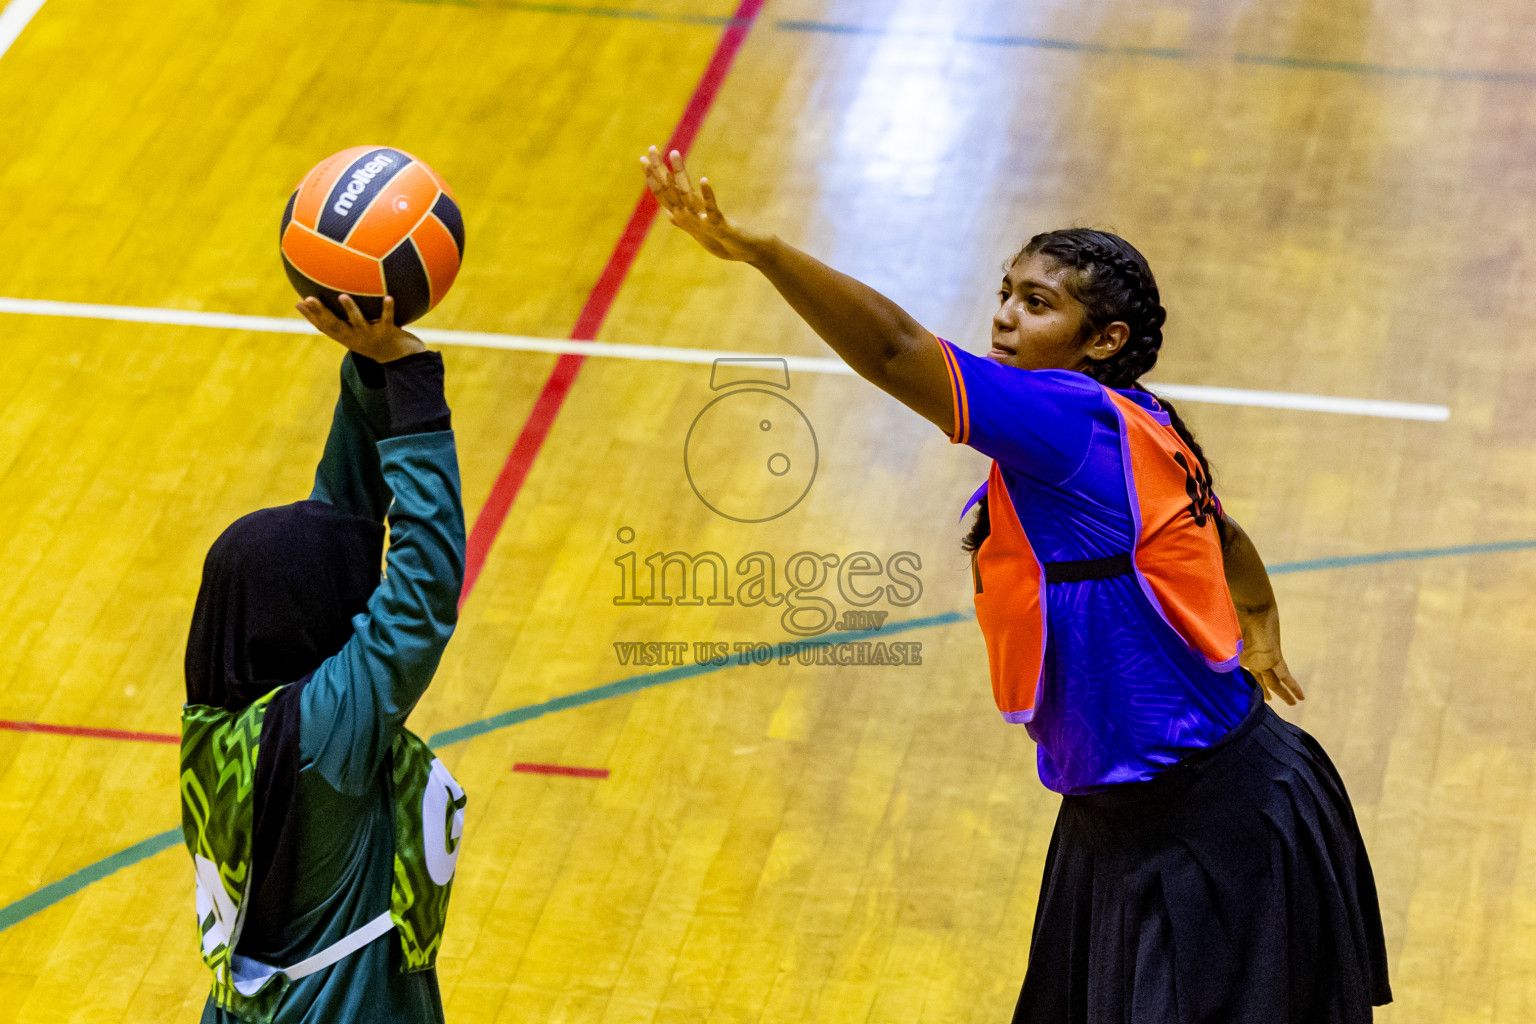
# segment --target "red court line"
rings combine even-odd
[[[465,576],[460,601],[461,608],[474,588],[490,550],[584,362],[586,356],[566,354],[559,357],[468,535]],[[730,25],[726,28],[666,147],[687,154],[766,0],[742,0]],[[643,192],[617,244],[586,301],[569,336],[573,340],[594,341],[635,259],[659,208],[648,190]]]
[[[29,722],[0,720],[0,729],[13,731],[129,741],[175,744],[180,744],[180,736],[172,734],[152,733]]]
[[[517,772],[551,775],[559,775],[586,778],[597,778],[604,779],[609,777],[610,773],[608,769],[599,769],[561,766],[557,765],[519,762],[514,765],[512,771]]]
[[[461,608],[474,588],[490,550],[584,362],[586,356],[561,354],[541,391],[468,535],[465,576],[459,604]],[[730,25],[726,28],[665,148],[687,154],[766,0],[742,0]],[[648,190],[643,192],[616,246],[582,308],[569,337],[574,340],[594,340],[634,262],[659,208]],[[179,744],[180,736],[0,720],[0,729],[109,739]],[[513,770],[559,774],[607,777],[606,769],[562,769],[557,766],[517,765]]]

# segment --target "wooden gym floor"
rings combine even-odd
[[[767,0],[605,0],[605,4],[386,0],[13,0],[0,29],[36,10],[0,63],[0,296],[15,300],[0,317],[0,1012],[10,1021],[195,1021],[208,986],[195,946],[188,858],[176,842],[175,746],[186,626],[206,546],[238,514],[305,496],[336,392],[334,345],[272,330],[132,322],[157,310],[293,318],[275,230],[286,195],[310,164],[345,145],[387,141],[425,157],[453,184],[468,219],[468,263],[454,292],[422,326],[511,337],[512,352],[459,343],[445,349],[469,514],[492,544],[439,678],[413,718],[471,793],[469,830],[439,972],[451,1022],[998,1022],[1012,1012],[1056,801],[1038,785],[1030,740],[992,711],[956,518],[985,465],[858,380],[801,364],[787,393],[816,435],[818,472],[802,503],[756,525],[717,516],[689,488],[683,444],[715,392],[707,364],[631,358],[573,359],[514,349],[528,337],[806,356],[827,355],[750,270],[715,263],[664,224],[633,231],[642,147],[698,126],[693,156],[733,214],[763,224],[891,293],[940,334],[981,346],[1001,260],[1034,230],[1076,223],[1115,227],[1149,254],[1172,316],[1159,382],[1446,406],[1445,421],[1216,404],[1184,406],[1217,466],[1219,492],[1277,570],[1289,659],[1312,699],[1286,714],[1320,737],[1348,781],[1377,867],[1398,1001],[1381,1020],[1525,1022],[1536,1007],[1536,342],[1536,12],[1520,1],[1348,0]],[[883,602],[886,641],[920,643],[921,665],[694,667],[692,643],[785,642],[780,608],[617,604],[627,555],[667,553],[769,554],[779,572],[803,552],[901,560],[918,582]],[[726,500],[759,510],[779,500],[768,477],[714,467]],[[620,662],[630,642],[686,642],[688,669]],[[505,516],[481,512],[519,437],[525,442],[500,495],[523,478]],[[514,772],[518,763],[608,770],[606,778]]]

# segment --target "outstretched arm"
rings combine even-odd
[[[951,435],[954,431],[953,399],[945,362],[936,339],[893,301],[858,281],[835,270],[772,235],[760,233],[737,224],[722,214],[707,177],[694,186],[680,153],[673,151],[665,160],[653,146],[642,160],[647,185],[673,222],[718,258],[749,263],[762,273],[790,305],[854,371]]]
[[[323,662],[301,694],[301,745],[306,761],[340,792],[361,793],[373,784],[396,732],[428,686],[455,626],[463,578],[465,534],[455,444],[443,387],[442,358],[393,323],[393,302],[386,297],[380,321],[366,322],[349,296],[341,297],[348,320],[337,319],[312,298],[299,306],[302,313],[326,335],[379,364],[384,406],[372,409],[365,428],[373,433],[371,460],[355,454],[377,474],[389,511],[390,539],[385,577],[368,602],[366,614],[354,618],[354,634],[339,653]],[[379,398],[365,393],[358,403]]]
[[[1258,680],[1268,698],[1279,697],[1293,706],[1306,695],[1291,673],[1281,652],[1279,615],[1275,596],[1262,559],[1245,531],[1233,520],[1223,514],[1222,545],[1225,577],[1240,621],[1243,638],[1242,665]]]

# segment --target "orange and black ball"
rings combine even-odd
[[[289,201],[282,217],[281,252],[288,277],[302,297],[317,297],[339,316],[345,316],[337,299],[342,292],[353,297],[368,320],[380,317],[384,295],[394,296],[396,323],[403,325],[416,320],[436,306],[446,294],[459,271],[465,240],[462,216],[446,183],[426,164],[402,150],[381,145],[348,148],[319,163],[305,177]]]

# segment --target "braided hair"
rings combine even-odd
[[[1111,323],[1123,322],[1131,329],[1127,341],[1112,357],[1090,361],[1083,372],[1109,389],[1146,391],[1138,380],[1155,366],[1162,343],[1162,327],[1167,319],[1155,280],[1145,257],[1127,241],[1114,234],[1086,228],[1073,228],[1037,234],[1005,264],[1005,272],[1022,259],[1037,255],[1048,257],[1059,267],[1075,271],[1064,279],[1069,293],[1084,306],[1084,335],[1096,333]],[[1157,402],[1168,415],[1172,426],[1197,459],[1207,481],[1212,475],[1204,451],[1170,402],[1159,396]],[[982,499],[962,547],[973,553],[991,531],[986,497]],[[1218,517],[1217,528],[1225,530]]]

